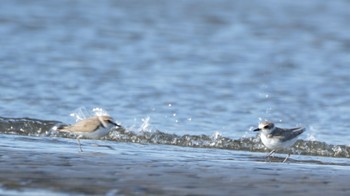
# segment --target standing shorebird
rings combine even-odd
[[[305,128],[301,127],[293,128],[286,129],[288,128],[281,128],[275,127],[274,123],[265,121],[260,123],[259,124],[258,128],[257,128],[252,131],[261,131],[260,137],[262,142],[267,148],[272,149],[272,151],[266,156],[269,157],[277,150],[288,148],[296,142],[298,136],[304,132]],[[289,155],[285,158],[283,162],[286,162],[290,155],[290,153],[287,154]]]
[[[114,127],[118,128],[121,127],[121,126],[113,121],[112,117],[108,116],[95,116],[80,121],[74,124],[70,125],[66,125],[58,127],[57,130],[61,132],[65,132],[73,134],[78,136],[77,139],[80,149],[81,153],[83,151],[82,150],[80,142],[80,138],[84,137],[92,139],[98,139],[102,137],[107,135],[111,130]]]

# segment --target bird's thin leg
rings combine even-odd
[[[285,163],[290,156],[290,153],[288,153],[288,156],[284,159],[283,163]]]
[[[78,135],[77,140],[80,150],[80,152],[83,152],[80,141],[81,136],[79,136]]]
[[[275,151],[276,150],[274,150],[273,150],[266,156],[266,160],[270,160],[271,154],[272,156]]]
[[[265,157],[268,158],[274,154],[275,150],[273,150]]]

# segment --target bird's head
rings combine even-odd
[[[264,122],[260,122],[258,126],[259,127],[253,130],[254,131],[261,131],[265,133],[270,134],[275,128],[275,127],[274,123],[266,121],[262,121]]]

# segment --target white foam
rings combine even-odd
[[[217,140],[218,138],[222,137],[222,135],[219,131],[215,131],[212,135],[211,137],[213,140]]]
[[[305,140],[308,141],[318,141],[315,135],[317,131],[315,127],[311,126],[310,126],[308,131],[307,132],[307,136]]]

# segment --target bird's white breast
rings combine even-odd
[[[292,140],[285,141],[283,142],[276,137],[268,137],[268,134],[261,133],[260,136],[262,142],[267,148],[276,150],[290,147],[292,145],[295,143],[297,138],[293,138]]]
[[[105,136],[110,132],[110,128],[109,127],[107,128],[101,127],[96,130],[92,132],[82,132],[76,133],[87,138],[94,139],[98,139]]]

